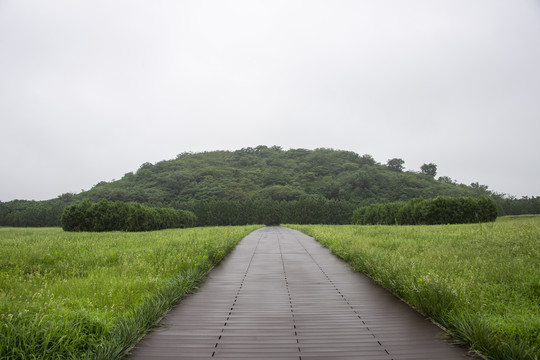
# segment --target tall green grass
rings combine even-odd
[[[24,229],[0,228],[0,359],[118,359],[180,298],[190,293],[201,281],[207,272],[245,236],[257,228],[257,226],[201,228],[135,233],[114,232],[104,233],[67,233],[58,228]]]
[[[494,223],[458,225],[414,226],[356,226],[300,225],[289,226],[315,238],[349,263],[355,270],[366,273],[376,281],[448,329],[453,336],[454,341],[462,343],[492,359],[538,359],[540,346],[540,216],[519,218],[501,219]]]

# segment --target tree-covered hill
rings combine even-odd
[[[438,196],[460,197],[465,196],[495,196],[501,214],[518,213],[525,205],[532,208],[524,212],[538,212],[539,198],[512,201],[490,192],[485,185],[473,184],[469,185],[457,184],[447,176],[436,178],[436,164],[424,164],[418,172],[403,171],[404,160],[396,158],[388,160],[386,164],[377,163],[370,155],[359,155],[353,152],[321,148],[313,150],[299,149],[284,150],[279,147],[258,146],[234,151],[217,151],[197,153],[182,153],[172,160],[161,161],[155,164],[145,163],[136,171],[125,174],[120,180],[98,183],[92,189],[76,194],[64,194],[55,199],[44,201],[31,201],[17,200],[0,204],[0,225],[17,226],[36,226],[59,225],[60,217],[64,208],[75,201],[86,199],[95,202],[105,199],[113,201],[136,202],[161,207],[194,208],[194,202],[207,200],[256,201],[298,201],[333,200],[347,203],[349,207],[396,201],[405,201],[420,197],[428,199]],[[512,212],[504,211],[505,207],[512,208]]]
[[[255,148],[246,148],[236,151],[218,151],[199,153],[182,153],[175,160],[162,161],[155,164],[145,163],[134,173],[126,173],[122,179],[108,183],[102,182],[80,195],[94,201],[102,199],[151,203],[155,205],[194,200],[217,199],[242,200],[252,199],[297,200],[307,196],[321,196],[328,199],[345,200],[360,204],[403,200],[407,200],[421,196],[428,198],[440,195],[451,196],[475,196],[483,194],[482,189],[435,180],[434,176],[422,173],[408,172],[378,163],[369,155],[360,156],[353,152],[328,149],[307,150],[303,149],[283,150],[279,147],[259,146]]]

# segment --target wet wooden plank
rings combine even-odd
[[[127,359],[196,359],[200,358],[247,359],[373,359],[468,359],[467,351],[463,348],[451,345],[440,339],[441,330],[405,304],[361,274],[351,271],[347,265],[310,237],[289,229],[277,227],[267,227],[256,231],[245,238],[210,274],[198,292],[178,303],[161,322],[163,326],[149,333],[128,355]]]

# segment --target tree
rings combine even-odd
[[[446,176],[442,176],[438,178],[438,181],[442,183],[450,184],[454,184],[454,182],[450,177]]]
[[[436,177],[435,176],[437,172],[437,165],[433,163],[428,163],[430,164],[423,164],[420,168],[422,173],[423,173],[432,177]]]
[[[402,172],[404,168],[403,166],[404,162],[405,161],[399,158],[388,159],[387,164],[388,168],[390,168],[390,169],[398,172]]]
[[[375,165],[377,164],[373,157],[372,156],[368,154],[365,154],[357,159],[360,165]]]
[[[488,188],[488,186],[486,185],[479,184],[478,182],[474,182],[469,185],[480,195],[491,195],[492,193]]]

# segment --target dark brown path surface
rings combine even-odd
[[[254,232],[242,240],[239,244],[209,275],[208,279],[197,293],[181,301],[161,322],[167,325],[150,332],[132,351],[128,359],[195,359],[199,358],[246,359],[373,359],[467,359],[466,350],[452,346],[439,339],[441,330],[365,276],[349,269],[346,264],[313,239],[296,231],[279,227],[267,227]]]

